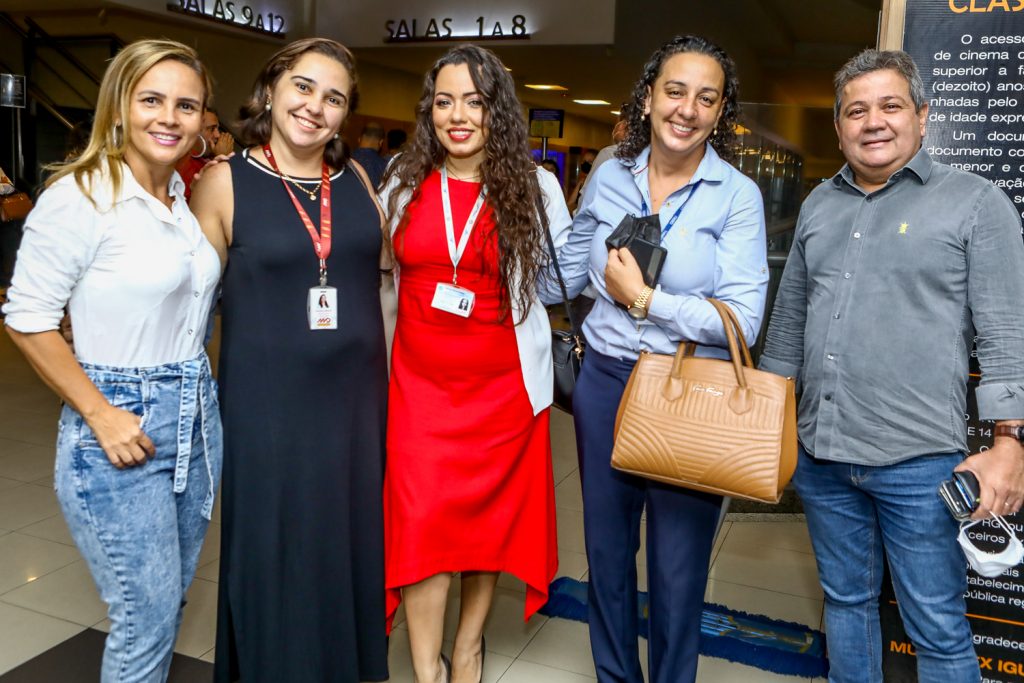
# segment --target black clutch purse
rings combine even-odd
[[[570,305],[565,286],[557,259],[557,254],[550,233],[546,216],[538,194],[538,202],[542,227],[545,234],[548,249],[560,287],[565,312],[570,324],[570,330],[552,330],[553,392],[553,406],[571,414],[574,389],[580,370],[585,348],[585,342]]]
[[[667,255],[667,250],[661,244],[661,224],[658,214],[639,217],[630,214],[625,216],[619,224],[606,239],[606,246],[609,250],[627,248],[636,260],[641,270],[645,284],[652,288],[656,286]]]

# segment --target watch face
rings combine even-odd
[[[646,312],[644,308],[631,306],[627,310],[628,314],[635,320],[643,320],[646,316]]]

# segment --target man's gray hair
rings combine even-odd
[[[890,69],[904,77],[908,84],[911,98],[917,112],[926,104],[925,89],[917,67],[912,58],[905,52],[896,50],[886,51],[867,49],[850,59],[836,74],[834,78],[835,97],[834,114],[835,121],[839,121],[842,93],[847,84],[858,77],[876,71]]]

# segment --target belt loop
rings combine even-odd
[[[191,362],[182,363],[183,370],[181,380],[179,417],[178,424],[178,450],[175,468],[174,486],[173,491],[177,494],[184,492],[187,485],[189,465],[191,456],[193,436],[193,425],[196,416],[198,364]]]
[[[202,517],[208,521],[212,520],[212,512],[215,496],[213,475],[211,466],[207,432],[208,428],[208,423],[206,411],[207,403],[210,399],[210,392],[212,380],[212,375],[207,361],[200,379],[199,396],[199,408],[201,420],[200,430],[202,437],[204,461],[206,466],[209,484],[208,492],[201,510]]]
[[[151,388],[150,379],[147,373],[143,372],[140,375],[141,385],[140,389],[144,412],[148,413],[150,409],[151,397]]]

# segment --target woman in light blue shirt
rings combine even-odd
[[[723,50],[699,36],[681,36],[671,40],[652,55],[633,91],[627,133],[614,159],[600,167],[586,189],[568,241],[558,255],[570,297],[592,284],[600,296],[582,328],[589,344],[574,396],[574,415],[582,477],[586,545],[590,569],[589,618],[592,648],[599,681],[643,682],[638,653],[636,553],[639,549],[641,516],[646,506],[648,587],[650,592],[649,667],[651,683],[695,681],[702,606],[710,556],[722,498],[678,488],[612,470],[610,464],[616,411],[631,371],[641,351],[672,354],[683,339],[698,343],[698,355],[727,357],[726,338],[719,316],[707,299],[713,297],[727,303],[736,314],[749,344],[755,340],[761,323],[768,280],[763,205],[757,185],[727,162],[735,148],[738,110],[735,65]],[[604,241],[626,215],[659,215],[666,261],[655,288],[646,287],[639,266],[628,249],[608,251]],[[559,301],[558,283],[549,275],[544,284],[546,301]]]

